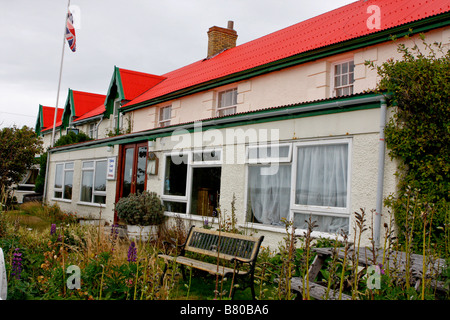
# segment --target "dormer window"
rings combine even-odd
[[[170,125],[171,121],[171,106],[168,106],[160,108],[159,121],[159,127],[165,127]]]
[[[333,88],[332,97],[338,97],[353,94],[354,72],[354,61],[352,60],[343,62],[339,62],[333,65]]]
[[[236,113],[237,97],[237,88],[233,88],[235,89],[226,90],[226,91],[219,92],[218,97],[217,116],[222,116],[231,115]]]
[[[123,119],[121,118],[119,113],[120,109],[121,103],[120,99],[116,99],[114,102],[114,109],[113,128],[117,129],[121,129],[123,125]]]

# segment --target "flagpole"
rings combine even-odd
[[[47,202],[46,195],[47,197],[48,174],[50,159],[50,154],[49,149],[53,147],[54,145],[56,126],[57,114],[59,99],[60,88],[61,82],[63,64],[64,54],[65,43],[66,39],[65,36],[67,25],[67,13],[69,9],[70,5],[70,0],[68,0],[67,11],[66,11],[64,28],[63,35],[63,42],[61,58],[60,67],[58,86],[57,93],[53,125],[52,133],[51,142],[50,146],[47,151],[47,157],[45,177],[44,181],[43,200],[43,204]]]
[[[64,55],[65,42],[66,40],[65,35],[65,31],[67,27],[67,15],[66,15],[63,35],[63,42],[61,58],[60,67],[59,77],[57,93],[56,101],[56,105],[55,109],[53,126],[51,143],[50,147],[53,147],[54,145],[56,127],[57,113],[59,101],[59,97],[61,81],[63,65]],[[69,10],[70,4],[70,0],[68,0],[68,4],[67,7]]]

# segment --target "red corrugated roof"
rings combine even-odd
[[[119,68],[120,76],[123,90],[125,96],[125,100],[131,100],[151,88],[165,79],[167,79],[164,77],[135,71]]]
[[[163,75],[166,79],[125,105],[130,106],[209,81],[305,52],[334,44],[398,26],[450,11],[450,2],[446,0],[372,0],[366,1],[360,0],[262,37],[227,50],[210,59],[204,59]],[[367,23],[368,18],[374,14],[367,8],[372,5],[378,6],[380,10],[380,29],[369,29]]]
[[[54,121],[55,107],[43,106],[42,106],[43,126],[42,132],[50,127],[51,129],[53,126]],[[58,108],[57,113],[57,122],[60,121],[64,110],[63,108]]]
[[[97,94],[79,91],[72,90],[74,107],[75,112],[74,117],[75,115],[77,121],[79,116],[80,117],[96,108],[100,105],[103,105],[106,95]]]
[[[100,105],[88,112],[77,118],[74,122],[77,122],[83,120],[100,115],[104,113],[105,111],[105,106],[106,105],[102,104]]]

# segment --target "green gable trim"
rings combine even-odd
[[[43,126],[43,107],[40,103],[39,105],[38,116],[36,121],[35,130],[36,135],[39,136],[41,135],[41,130]]]
[[[70,119],[71,115],[75,115],[75,108],[72,89],[69,88],[67,99],[65,104],[63,113],[62,118],[62,126],[61,124],[62,129],[64,129],[68,127],[70,123]]]
[[[201,122],[202,131],[213,129],[224,129],[234,127],[300,118],[341,113],[369,109],[380,108],[380,101],[384,100],[384,95],[370,93],[351,97],[329,99],[317,102],[302,103],[262,110],[247,113],[237,114],[220,118],[214,118],[162,128],[155,128],[150,130],[81,143],[76,145],[66,146],[59,147],[51,150],[52,153],[69,152],[73,150],[79,150],[145,141],[170,136],[177,133],[182,134],[188,132],[192,133],[197,129],[195,124]]]
[[[408,35],[412,35],[443,27],[450,25],[450,12],[448,12],[400,26],[374,33],[325,47],[302,53],[250,69],[246,70],[183,89],[146,101],[137,104],[122,108],[124,113],[176,99],[192,94],[208,90],[268,73],[323,58],[362,48],[381,43],[392,41],[392,36],[399,38]]]
[[[119,98],[124,101],[125,97],[122,82],[120,73],[120,69],[116,66],[114,66],[114,70],[105,100],[105,109],[104,116],[109,119],[110,115],[113,114],[114,110],[114,101],[118,98]]]

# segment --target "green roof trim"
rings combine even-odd
[[[43,107],[40,103],[39,106],[38,114],[35,126],[35,132],[37,136],[40,136],[41,134],[41,130],[43,127]]]
[[[380,102],[385,99],[385,95],[374,93],[366,93],[348,97],[332,98],[319,101],[301,103],[238,114],[223,117],[206,119],[162,128],[156,128],[144,131],[97,140],[90,141],[72,145],[55,148],[50,151],[55,153],[86,149],[131,143],[141,141],[153,140],[157,138],[166,137],[176,133],[195,132],[197,123],[201,122],[203,131],[211,129],[221,129],[269,122],[316,116],[371,109],[380,108]]]
[[[309,51],[305,52],[249,69],[180,90],[149,100],[133,105],[128,106],[121,109],[124,113],[176,99],[188,95],[215,88],[221,86],[244,80],[271,72],[294,66],[315,60],[342,53],[385,42],[391,41],[393,36],[399,38],[408,35],[412,35],[432,30],[438,28],[450,25],[450,12],[438,15],[378,32],[373,33],[353,39]]]
[[[114,70],[105,100],[105,109],[104,116],[109,119],[110,115],[114,113],[114,101],[118,98],[122,100],[126,98],[124,92],[120,73],[120,69],[116,66],[114,66]]]

